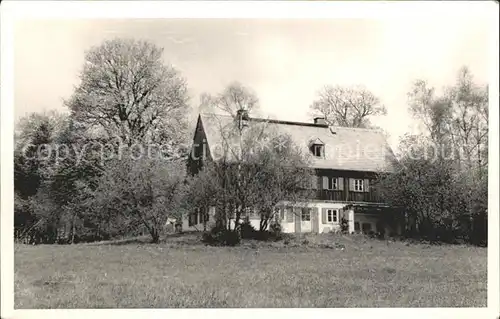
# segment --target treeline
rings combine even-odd
[[[166,226],[172,227],[198,206],[214,205],[219,207],[218,227],[233,230],[245,222],[243,216],[249,207],[258,208],[262,230],[280,223],[273,208],[280,199],[285,197],[292,201],[304,198],[311,172],[296,169],[305,165],[309,159],[287,137],[271,131],[265,125],[258,127],[245,139],[241,138],[241,127],[231,126],[220,133],[226,143],[221,162],[204,165],[200,174],[192,177],[186,169],[190,164],[192,130],[188,128],[187,114],[195,113],[190,106],[186,81],[177,70],[162,61],[163,50],[146,41],[115,39],[103,43],[86,52],[79,85],[65,103],[67,114],[52,112],[29,114],[16,125],[14,158],[15,216],[15,238],[23,243],[69,243],[110,239],[115,237],[148,234],[154,242],[158,242]],[[477,244],[485,243],[487,207],[488,111],[487,89],[476,85],[468,71],[463,69],[456,83],[439,96],[422,81],[417,82],[410,95],[410,110],[423,125],[422,135],[405,137],[401,143],[400,164],[396,173],[389,175],[380,174],[378,186],[391,204],[403,208],[407,222],[406,235],[451,241],[459,238]],[[347,88],[325,86],[310,107],[313,113],[322,115],[333,125],[364,127],[373,127],[369,118],[387,113],[385,108],[375,96],[363,87]],[[232,115],[237,123],[242,111],[258,114],[258,99],[255,93],[236,82],[216,96],[203,95],[200,108]],[[230,166],[227,156],[233,156]]]
[[[68,243],[100,240],[143,233],[151,235],[153,241],[158,241],[167,219],[182,215],[180,200],[185,192],[185,161],[188,151],[187,115],[190,111],[186,82],[176,69],[162,62],[163,50],[148,42],[125,39],[114,39],[92,48],[85,55],[85,62],[80,75],[81,82],[65,105],[69,111],[66,115],[53,112],[30,115],[22,119],[16,127],[14,163],[15,211],[15,235],[18,240],[27,243]]]
[[[475,84],[468,68],[462,68],[454,85],[445,88],[440,95],[424,81],[417,81],[409,95],[409,110],[421,125],[422,134],[404,136],[401,140],[399,150],[401,152],[396,174],[380,174],[379,187],[390,205],[401,207],[406,221],[405,234],[410,237],[424,238],[433,241],[458,242],[467,242],[479,245],[487,245],[488,183],[488,87]]]

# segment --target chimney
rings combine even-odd
[[[244,109],[239,109],[237,112],[237,118],[240,120],[249,120],[249,118],[248,111]]]
[[[327,125],[326,120],[324,117],[315,117],[314,120],[314,124],[325,125]]]

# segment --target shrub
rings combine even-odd
[[[241,238],[239,233],[235,231],[226,229],[222,227],[215,226],[208,232],[204,232],[202,235],[202,242],[203,242],[209,245],[220,246],[235,246],[240,244]]]
[[[257,236],[257,230],[251,225],[250,221],[246,220],[241,224],[240,228],[241,236],[242,239],[255,239]]]
[[[342,217],[341,220],[340,224],[341,232],[343,233],[347,233],[349,228],[348,221],[345,217]]]
[[[270,226],[270,232],[271,238],[273,238],[275,240],[281,240],[283,237],[282,228],[281,224],[277,223],[272,223]]]

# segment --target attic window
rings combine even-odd
[[[324,151],[324,145],[318,144],[313,144],[312,147],[312,152],[314,156],[319,157],[323,157]]]
[[[321,140],[317,139],[310,141],[309,145],[311,153],[316,157],[324,157],[324,144]]]

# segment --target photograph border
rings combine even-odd
[[[296,318],[334,316],[354,318],[378,317],[391,318],[411,317],[418,318],[499,318],[499,238],[498,179],[499,115],[498,111],[499,67],[498,1],[442,2],[438,1],[418,2],[366,2],[278,1],[274,2],[262,1],[221,1],[217,2],[207,1],[147,1],[143,2],[129,1],[73,1],[69,2],[53,1],[4,1],[1,7],[1,117],[1,251],[1,318],[85,318],[89,316],[131,318],[141,317],[156,318],[175,316],[200,316],[211,318],[232,317],[238,310],[238,316],[251,317],[259,316]],[[98,309],[46,310],[14,310],[13,183],[14,76],[14,23],[22,19],[84,19],[191,18],[222,18],[226,19],[241,18],[330,18],[404,19],[410,16],[429,17],[441,17],[446,15],[455,17],[479,15],[492,17],[489,89],[490,120],[489,127],[489,153],[488,254],[488,299],[486,308],[371,308],[281,309]]]

